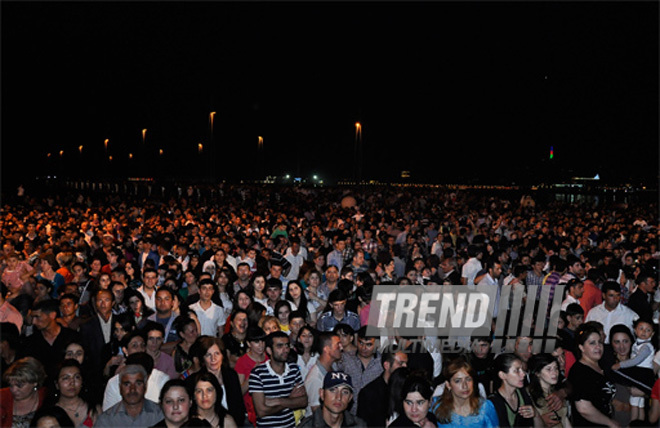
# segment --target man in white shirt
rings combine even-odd
[[[468,261],[463,265],[462,269],[461,280],[463,285],[467,285],[471,288],[475,287],[474,280],[478,272],[482,269],[481,260],[483,256],[483,249],[476,245],[468,245]]]
[[[609,331],[611,327],[617,324],[622,324],[628,327],[632,332],[633,322],[640,317],[633,311],[620,303],[621,297],[621,288],[620,284],[614,281],[608,281],[603,284],[602,289],[603,303],[592,308],[588,313],[585,322],[597,321],[603,324],[606,337],[604,342],[609,344]]]
[[[303,264],[305,260],[301,252],[301,248],[300,241],[296,238],[292,238],[291,241],[290,251],[287,251],[285,258],[291,265],[291,268],[286,276],[287,280],[297,280],[298,278],[300,268]]]
[[[158,273],[155,269],[151,268],[145,268],[143,275],[143,285],[137,289],[144,297],[146,306],[155,311],[156,286],[158,281]]]
[[[223,308],[213,302],[211,299],[215,290],[212,279],[205,278],[200,281],[199,289],[200,301],[190,305],[190,309],[196,313],[200,323],[201,331],[201,335],[206,335],[214,337],[222,337],[226,318]]]

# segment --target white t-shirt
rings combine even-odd
[[[206,335],[214,337],[218,337],[218,328],[224,326],[226,321],[225,312],[223,308],[212,302],[210,307],[205,310],[202,307],[200,301],[190,305],[190,309],[196,313],[200,323],[201,329],[201,335]]]

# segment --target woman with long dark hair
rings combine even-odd
[[[207,371],[203,370],[193,375],[191,381],[193,401],[190,413],[193,417],[203,419],[210,423],[213,428],[236,428],[237,426],[232,417],[222,403],[224,392],[216,377]]]
[[[530,396],[524,388],[525,373],[522,360],[516,355],[512,353],[507,353],[498,355],[494,362],[494,371],[499,386],[496,390],[489,398],[493,405],[497,414],[500,427],[529,427],[537,425],[540,426],[540,419],[535,419],[536,413]]]
[[[191,349],[191,354],[194,350],[194,355],[191,355],[199,360],[203,368],[200,372],[205,370],[215,376],[223,393],[218,399],[225,405],[237,425],[241,427],[244,422],[246,411],[244,402],[242,398],[241,387],[239,379],[236,371],[229,367],[228,360],[225,351],[225,347],[223,341],[219,338],[207,336],[200,336]]]
[[[66,359],[61,363],[55,383],[57,392],[55,404],[65,410],[70,419],[73,421],[75,427],[92,427],[97,417],[101,412],[100,406],[96,405],[89,401],[90,394],[86,392],[82,368],[79,362],[74,359]]]
[[[539,416],[551,413],[550,417],[555,423],[549,427],[557,427],[572,428],[568,417],[568,412],[567,403],[563,402],[561,408],[557,411],[550,411],[547,399],[557,389],[557,385],[561,384],[561,375],[557,359],[550,354],[538,354],[532,356],[528,362],[528,366],[530,378],[530,383],[528,387],[528,391],[532,399],[532,402]]]
[[[388,426],[391,427],[436,428],[436,421],[434,414],[429,411],[433,390],[430,383],[426,378],[419,376],[411,376],[404,381],[400,397],[402,404],[403,413]]]

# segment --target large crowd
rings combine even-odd
[[[39,198],[25,195],[2,209],[0,220],[2,235],[0,309],[0,427],[206,426],[219,427],[405,427],[477,426],[484,427],[658,426],[660,415],[660,353],[657,346],[659,315],[657,205],[593,205],[535,201],[530,197],[427,188],[306,188],[244,185],[221,187],[211,200],[200,201],[190,191],[168,198],[108,195],[103,199],[72,193]],[[536,321],[547,334],[558,323],[551,350],[533,345],[538,340],[509,325],[511,347],[494,347],[494,330],[473,332],[464,349],[442,350],[437,344],[443,337],[402,335],[395,328],[379,338],[366,334],[374,290],[381,285],[424,288],[435,286],[491,287],[498,296],[522,295],[522,301],[500,303],[500,318],[516,305],[538,307],[541,293],[561,293],[561,312]]]

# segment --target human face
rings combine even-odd
[[[166,291],[159,291],[156,295],[156,309],[159,314],[167,314],[171,313],[173,306],[173,301],[172,297],[170,293]]]
[[[142,373],[137,373],[133,374],[125,374],[120,377],[120,393],[124,402],[130,405],[135,405],[140,403],[144,398],[146,390],[146,384],[144,376]]]
[[[332,306],[333,314],[337,317],[343,317],[345,310],[346,300],[340,300],[342,301],[337,301],[330,303],[331,308]]]
[[[163,334],[157,330],[153,330],[148,333],[147,340],[147,351],[151,353],[157,352],[160,348],[163,342]]]
[[[239,334],[244,334],[248,326],[248,322],[247,315],[243,313],[237,313],[233,318],[231,322],[232,327],[233,331]]]
[[[326,271],[326,278],[328,282],[333,283],[337,281],[339,276],[339,273],[336,267],[332,266],[333,267],[328,267]]]
[[[112,297],[110,291],[105,291],[103,292],[99,292],[96,296],[96,304],[97,312],[105,318],[109,317],[111,313],[112,309]]]
[[[299,299],[302,293],[302,288],[301,290],[300,286],[295,283],[289,283],[288,286],[288,290],[292,298],[296,300]]]
[[[474,381],[467,371],[464,369],[462,369],[455,373],[447,384],[447,387],[451,392],[454,397],[460,399],[465,399],[469,397],[473,394],[474,385]]]
[[[195,401],[200,410],[208,411],[209,410],[213,410],[216,402],[217,397],[217,393],[214,387],[210,382],[204,381],[199,381],[196,385],[194,391],[194,395]]]
[[[414,424],[419,424],[426,418],[429,408],[430,402],[426,399],[418,392],[409,392],[403,401],[403,408],[406,415]]]
[[[129,304],[131,308],[132,312],[136,314],[141,313],[142,307],[142,301],[137,297],[131,297],[129,300]]]
[[[268,334],[280,330],[279,325],[276,320],[272,320],[265,323],[264,322],[263,329],[266,334]]]
[[[274,338],[272,348],[266,348],[270,350],[270,356],[275,362],[282,363],[286,362],[288,358],[290,352],[289,337],[285,338]]]
[[[76,343],[72,343],[67,346],[65,353],[65,359],[73,359],[77,360],[82,365],[84,358],[84,350],[82,346]]]
[[[271,267],[270,271],[273,278],[280,278],[282,271],[282,267],[277,265],[275,265]]]
[[[200,300],[207,302],[211,299],[214,292],[214,287],[211,283],[206,283],[201,285],[200,290]]]
[[[48,291],[49,289],[44,285],[40,283],[39,282],[36,286],[36,295],[42,298],[46,297],[48,295]]]
[[[371,338],[358,338],[358,355],[363,358],[371,358],[374,354],[376,350],[375,343],[377,339],[373,337]]]
[[[344,413],[353,397],[351,389],[346,386],[341,385],[327,389],[321,389],[320,393],[323,401],[323,405],[330,413],[337,414]]]
[[[187,420],[190,408],[191,402],[190,398],[185,388],[177,386],[169,388],[163,397],[161,405],[165,420],[176,426],[180,425]]]
[[[98,280],[99,282],[99,287],[102,289],[108,289],[109,286],[111,282],[111,279],[109,275],[104,273],[100,275]]]
[[[123,326],[119,322],[115,322],[114,325],[115,330],[114,331],[115,338],[119,341],[125,336],[128,331],[124,330]]]
[[[585,344],[578,345],[582,353],[582,358],[590,361],[595,362],[599,361],[602,356],[603,350],[603,341],[599,333],[591,333],[584,343]]]
[[[309,286],[312,287],[318,287],[320,284],[320,276],[318,273],[314,272],[315,273],[311,273],[309,277]]]
[[[475,340],[472,345],[472,350],[477,358],[482,359],[486,358],[490,349],[490,344],[486,341],[479,340]]]
[[[192,343],[196,340],[199,335],[199,334],[196,323],[190,323],[186,325],[185,325],[182,331],[181,330],[181,335],[183,339],[186,343]]]
[[[333,359],[337,360],[341,359],[341,356],[343,348],[339,337],[333,335],[329,353],[330,351],[330,355]]]
[[[528,361],[532,354],[532,340],[527,337],[519,337],[516,342],[515,353],[519,357],[524,361]]]
[[[263,291],[265,287],[265,279],[263,276],[259,276],[254,279],[253,284],[255,291],[262,292],[264,292]]]
[[[32,311],[32,320],[33,326],[39,330],[44,330],[54,321],[56,313],[50,313],[44,312],[40,310],[35,310],[37,311]]]
[[[209,348],[204,356],[204,362],[207,369],[212,372],[218,372],[221,368],[223,360],[223,355],[218,346],[218,345],[214,344]]]
[[[304,349],[309,349],[313,346],[314,340],[314,336],[310,330],[305,330],[298,336],[298,341],[302,343]]]
[[[47,260],[43,259],[40,262],[40,266],[42,271],[45,272],[49,272],[53,270],[52,266],[50,264]]]
[[[572,330],[576,330],[579,326],[583,324],[584,320],[583,318],[583,314],[577,314],[570,316],[566,316],[569,321],[569,328]]]
[[[288,318],[290,313],[290,309],[286,306],[283,306],[279,308],[277,315],[280,324],[284,325],[288,325]]]
[[[615,310],[621,299],[621,293],[617,291],[613,290],[608,290],[607,293],[603,293],[604,306],[610,311]]]
[[[280,300],[281,295],[282,293],[282,289],[278,287],[268,287],[266,291],[269,300],[274,302]]]
[[[238,268],[237,276],[243,281],[247,281],[249,279],[250,275],[250,270],[249,266],[243,266],[243,265]]]
[[[57,388],[62,396],[66,398],[73,398],[79,395],[82,388],[82,376],[80,370],[76,367],[66,367],[61,370],[57,379]]]
[[[115,302],[119,302],[123,301],[125,285],[121,283],[113,284],[112,291],[115,296]]]
[[[9,385],[10,391],[15,401],[21,401],[26,399],[32,396],[36,391],[37,383],[32,382],[28,382],[16,379],[9,379]]]
[[[289,327],[292,333],[297,336],[301,328],[305,325],[305,321],[303,318],[297,317],[293,318],[289,324]]]
[[[645,322],[638,322],[638,324],[635,330],[636,337],[642,340],[646,340],[651,338],[652,337],[654,332],[652,327],[649,323]]]
[[[63,317],[71,316],[75,314],[76,308],[77,310],[76,304],[73,300],[66,298],[68,299],[62,299],[59,306],[60,308],[60,312]]]
[[[128,344],[126,348],[126,352],[125,352],[127,356],[138,352],[146,352],[146,344],[143,338],[139,336],[135,336],[137,337],[132,338]]]
[[[390,366],[389,373],[391,374],[397,369],[401,367],[407,367],[408,357],[408,355],[404,353],[400,352],[394,355],[394,360]]]
[[[265,351],[265,342],[264,340],[261,340],[257,341],[248,341],[246,342],[249,349],[253,354],[259,355],[263,355]]]
[[[559,367],[557,362],[553,362],[541,368],[543,369],[538,373],[539,380],[540,378],[541,383],[546,385],[546,387],[550,385],[556,385],[558,381],[559,371]]]
[[[579,282],[572,288],[573,296],[578,299],[582,297],[584,292],[584,284],[580,282]]]
[[[622,357],[627,358],[630,353],[630,347],[631,345],[630,338],[627,334],[623,333],[615,333],[610,339],[614,352],[618,355]]]
[[[216,263],[221,266],[224,264],[224,261],[226,257],[225,253],[223,250],[219,250],[217,251],[216,251],[214,256],[215,260]]]
[[[522,362],[519,360],[514,360],[508,372],[506,373],[500,371],[498,374],[502,381],[511,387],[516,388],[522,388],[524,385],[525,373],[522,366]]]
[[[243,293],[238,294],[237,304],[238,302],[238,307],[242,309],[246,309],[249,305],[251,302],[250,298],[247,294]]]
[[[156,272],[146,272],[143,276],[144,288],[149,289],[151,289],[155,287],[157,283],[158,279],[158,273]]]

